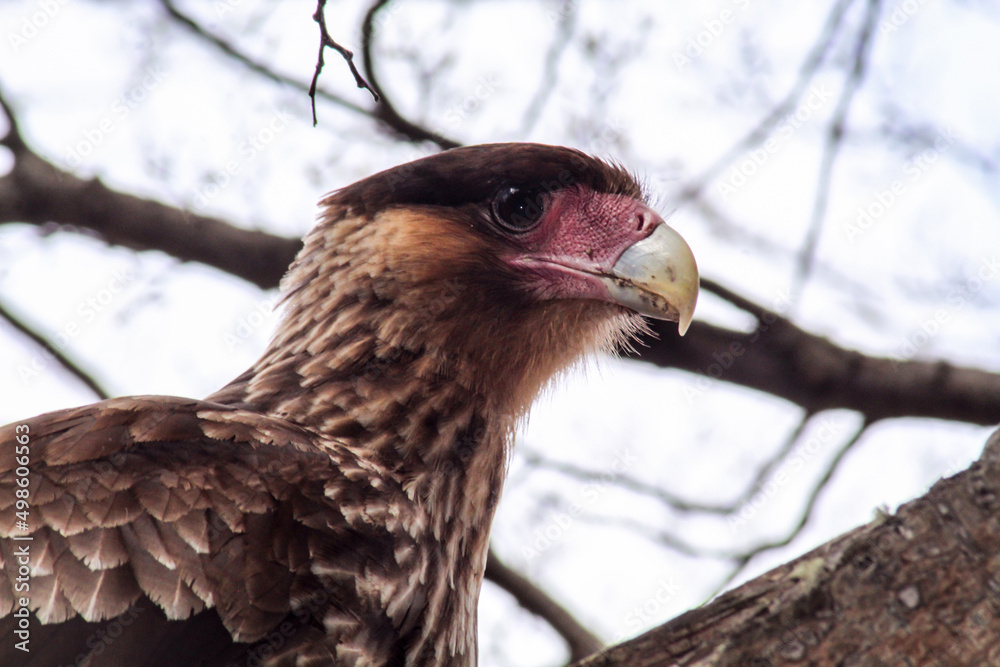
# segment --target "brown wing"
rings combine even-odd
[[[167,397],[130,397],[49,414],[0,428],[0,621],[0,665],[111,665],[262,664],[291,649],[330,662],[334,644],[357,647],[357,654],[392,662],[399,650],[399,634],[359,581],[400,575],[393,549],[404,536],[390,534],[381,518],[398,488],[378,470],[335,443],[320,443],[312,433],[281,420],[212,403]],[[17,649],[23,603],[32,611],[28,652]]]

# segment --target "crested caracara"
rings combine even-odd
[[[641,314],[679,321],[682,333],[690,323],[699,287],[695,260],[683,239],[644,203],[640,186],[628,172],[575,150],[532,144],[496,144],[454,149],[376,174],[325,197],[321,217],[283,281],[284,316],[271,344],[251,368],[205,400],[158,396],[117,398],[24,420],[0,429],[0,665],[56,665],[474,665],[477,652],[476,609],[485,566],[491,521],[500,496],[513,430],[545,383],[583,355],[622,343],[641,327]]]

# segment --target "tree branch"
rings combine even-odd
[[[757,329],[747,334],[700,322],[694,322],[687,336],[680,338],[673,323],[654,321],[649,324],[654,337],[644,339],[644,344],[628,356],[657,365],[683,370],[696,374],[684,391],[689,401],[696,401],[716,380],[722,380],[770,393],[812,412],[833,409],[858,410],[869,421],[901,417],[924,417],[991,425],[1000,422],[1000,375],[977,369],[955,366],[945,361],[929,362],[875,357],[837,346],[829,340],[804,331],[786,319],[703,278],[702,285],[759,318]]]
[[[578,661],[601,650],[604,646],[599,639],[583,626],[565,609],[525,577],[501,562],[492,550],[488,554],[485,577],[513,596],[520,606],[543,619],[561,635],[568,645],[572,661]]]
[[[981,665],[994,664],[1000,640],[1000,625],[993,621],[1000,604],[1000,563],[995,554],[1000,541],[1000,433],[992,435],[980,460],[963,473],[937,483],[925,496],[902,506],[894,516],[885,515],[725,594],[705,606],[686,613],[634,639],[577,663],[577,667],[708,665],[720,667],[751,665],[859,665],[916,664]]]
[[[276,287],[301,245],[301,241],[236,227],[216,218],[193,214],[158,202],[110,189],[97,179],[83,180],[54,166],[25,147],[15,154],[14,168],[0,179],[0,223],[20,222],[41,225],[52,223],[69,227],[72,231],[91,230],[107,243],[137,250],[159,250],[184,261],[196,261],[214,267],[267,289]]]
[[[387,5],[390,0],[376,0],[367,11],[362,23],[362,47],[363,63],[373,89],[381,97],[381,102],[374,112],[374,116],[396,134],[410,141],[430,141],[445,149],[460,147],[460,143],[415,124],[405,118],[399,113],[379,82],[373,58],[373,41],[375,26],[375,18],[381,9]]]
[[[854,66],[847,78],[827,131],[823,149],[812,213],[803,246],[799,253],[795,276],[792,282],[793,288],[792,302],[796,303],[810,277],[819,240],[826,214],[832,181],[834,165],[843,141],[847,116],[854,98],[865,76],[875,27],[878,22],[880,0],[869,0],[867,12],[856,43],[854,57]]]
[[[326,0],[318,0],[317,7],[312,19],[320,26],[320,43],[316,66],[309,90],[314,128],[317,124],[316,105],[316,91],[319,77],[324,66],[325,61],[324,57],[325,49],[329,47],[335,49],[347,63],[358,87],[368,89],[373,96],[375,102],[379,102],[379,96],[362,76],[353,61],[354,54],[334,40],[329,34],[325,19],[325,10]]]
[[[101,400],[108,399],[109,395],[94,378],[60,350],[46,338],[8,310],[4,305],[0,303],[0,318],[4,319],[16,330],[40,347],[61,366],[78,379],[86,386]]]

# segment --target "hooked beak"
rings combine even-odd
[[[649,236],[629,246],[613,265],[609,274],[597,276],[614,302],[653,318],[677,321],[680,335],[685,334],[693,317],[699,289],[699,274],[692,251],[681,235],[665,223],[660,223]]]

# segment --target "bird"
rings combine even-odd
[[[644,328],[643,316],[676,321],[682,335],[692,320],[700,281],[690,246],[650,205],[638,178],[621,165],[570,148],[524,142],[458,147],[382,171],[331,193],[321,201],[319,219],[281,283],[281,323],[257,363],[205,399],[158,396],[119,397],[22,420],[0,429],[0,653],[0,665],[309,665],[474,665],[477,661],[477,606],[487,558],[490,528],[500,497],[515,434],[533,401],[557,377],[585,357],[628,344]]]

